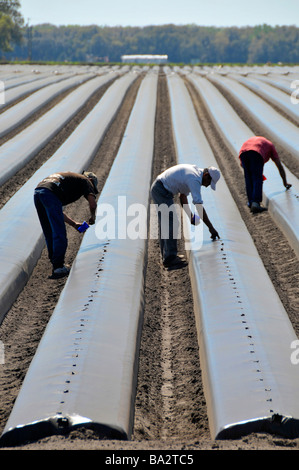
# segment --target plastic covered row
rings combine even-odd
[[[1,146],[0,165],[0,184],[3,184],[35,156],[76,114],[87,102],[96,91],[102,86],[118,76],[117,71],[115,74],[99,76],[87,81],[70,93],[61,101],[55,106],[43,115],[36,121]]]
[[[149,193],[153,152],[157,83],[157,73],[148,73],[141,83],[120,148],[98,201],[96,224],[86,232],[67,281],[31,364],[1,439],[3,444],[11,444],[54,434],[62,434],[78,427],[91,427],[104,437],[127,439],[131,434],[136,386],[138,355],[142,320],[144,283],[144,268],[147,239],[126,233],[136,216],[134,211],[142,207],[147,211],[149,203]],[[107,211],[110,227],[107,232],[101,228]],[[120,232],[113,234],[113,222],[120,228]],[[129,215],[128,224],[122,218]]]
[[[299,108],[292,103],[291,95],[294,90],[290,87],[291,83],[289,82],[288,93],[285,92],[261,80],[250,77],[241,77],[235,74],[231,74],[228,76],[245,85],[251,90],[259,95],[264,99],[269,102],[273,105],[275,105],[285,113],[291,118],[299,125]]]
[[[202,230],[202,238],[189,230],[189,263],[194,299],[203,381],[212,438],[219,439],[236,438],[248,433],[260,431],[277,433],[290,438],[299,436],[299,405],[296,392],[299,386],[299,371],[293,348],[298,348],[296,335],[285,310],[275,290],[223,178],[221,178],[215,191],[203,188],[202,193],[205,208],[211,221],[222,238],[213,242],[207,229]],[[171,103],[174,139],[179,163],[193,163],[202,168],[212,165],[217,166],[214,156],[199,123],[191,99],[181,78],[174,74],[168,74],[168,80]]]
[[[83,83],[87,80],[94,77],[94,75],[88,74],[80,76],[78,75],[72,76],[51,84],[32,94],[0,114],[0,138],[21,124],[33,114],[39,110],[49,102],[62,93],[70,89]]]
[[[264,129],[266,129],[270,137],[278,142],[296,158],[299,159],[298,127],[285,118],[271,106],[253,92],[234,80],[227,77],[220,77],[212,74],[208,76],[212,81],[219,84],[232,94],[245,108]]]
[[[87,168],[103,138],[106,131],[117,112],[126,92],[138,75],[128,73],[114,82],[108,89],[99,102],[58,150],[54,154],[26,183],[6,204],[0,211],[0,223],[2,228],[0,238],[0,318],[1,322],[19,293],[26,283],[41,253],[44,243],[41,229],[33,202],[34,189],[41,180],[50,174],[60,171],[74,171],[80,172]]]
[[[26,83],[15,83],[15,86],[10,87],[9,82],[3,81],[5,93],[5,102],[0,105],[1,110],[7,106],[12,104],[16,101],[21,99],[31,93],[33,93],[47,86],[63,80],[72,74],[56,75],[51,74],[46,76],[38,76],[37,79],[31,81]]]
[[[285,170],[288,182],[292,184],[292,188],[287,191],[284,187],[279,173],[274,163],[270,160],[264,167],[264,174],[266,178],[263,184],[263,200],[269,211],[287,238],[290,244],[298,256],[299,254],[299,209],[298,205],[299,185],[298,180],[286,167]],[[239,117],[229,103],[210,81],[191,73],[188,78],[194,85],[202,98],[209,113],[215,125],[226,144],[232,153],[238,160],[239,151],[242,145],[246,140],[254,135],[252,131]],[[240,165],[240,175],[243,179],[243,171]]]

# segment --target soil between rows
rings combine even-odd
[[[143,330],[140,351],[139,371],[133,436],[130,441],[98,440],[90,430],[73,431],[68,437],[54,436],[22,446],[16,449],[49,450],[116,450],[181,449],[187,450],[230,449],[298,449],[299,440],[290,440],[264,434],[254,434],[238,440],[213,442],[210,438],[205,402],[202,386],[199,356],[191,287],[187,268],[169,272],[162,269],[160,261],[158,242],[149,239],[145,288],[145,300]],[[3,430],[23,380],[44,330],[57,302],[66,280],[48,281],[50,266],[44,251],[27,285],[14,304],[0,327],[0,337],[5,345],[5,364],[0,366],[1,405],[0,410],[0,433]],[[236,200],[245,221],[255,240],[260,244],[264,262],[284,304],[297,332],[296,306],[298,280],[294,283],[299,271],[298,263],[285,240],[277,230],[268,214],[255,219],[243,209],[244,197],[243,182],[238,169],[230,166],[220,136],[217,136],[199,99],[190,88],[199,118],[213,147],[220,168]],[[156,133],[152,179],[164,169],[176,163],[170,119],[169,102],[165,76],[161,73],[159,77],[156,122]],[[100,190],[104,184],[118,149],[140,83],[138,79],[130,89],[116,119],[101,145],[90,169],[99,175]],[[68,228],[69,244],[66,261],[71,265],[82,240],[74,230]],[[86,201],[81,200],[67,208],[67,213],[83,221],[87,215]]]

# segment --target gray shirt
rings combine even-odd
[[[159,180],[163,183],[164,187],[174,195],[177,194],[184,194],[187,196],[191,193],[194,204],[203,204],[201,193],[203,170],[195,165],[189,164],[180,164],[172,167],[166,170],[158,176],[158,180]]]

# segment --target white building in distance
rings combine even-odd
[[[162,55],[142,54],[136,54],[134,55],[123,55],[122,54],[121,59],[123,63],[144,63],[151,64],[149,63],[158,64],[167,63],[168,59],[168,55]]]

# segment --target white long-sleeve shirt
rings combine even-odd
[[[185,194],[187,197],[191,192],[192,199],[194,204],[203,204],[201,193],[203,170],[195,165],[191,164],[178,164],[166,170],[157,177],[163,183],[164,187],[174,195],[177,194]]]

